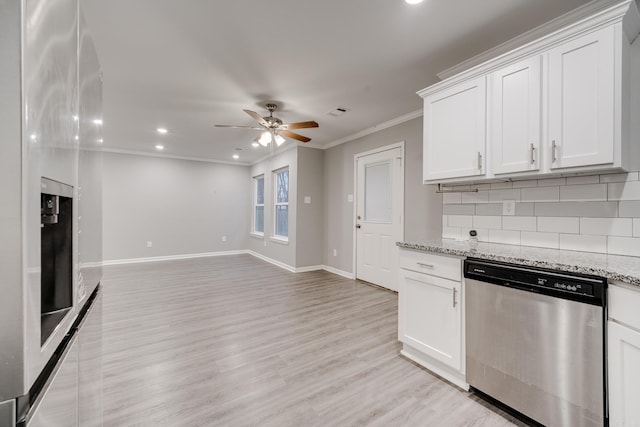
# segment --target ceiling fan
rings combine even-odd
[[[277,104],[267,103],[266,108],[269,112],[269,116],[261,117],[258,113],[246,109],[242,110],[257,121],[260,127],[254,126],[228,125],[215,125],[216,127],[245,128],[264,131],[254,140],[264,146],[266,146],[273,141],[279,146],[285,142],[285,137],[297,140],[305,143],[310,141],[311,139],[302,135],[292,132],[291,129],[315,128],[319,126],[317,122],[313,121],[308,121],[285,124],[278,118],[273,116],[273,112],[277,109]]]

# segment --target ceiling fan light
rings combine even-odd
[[[284,143],[286,141],[285,138],[280,135],[275,135],[275,141],[278,147]]]
[[[264,131],[261,136],[258,142],[262,145],[265,146],[267,146],[271,141],[272,143],[272,137],[271,132],[267,131]]]

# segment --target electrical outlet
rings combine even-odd
[[[505,216],[514,216],[515,214],[515,207],[516,201],[514,200],[503,200],[503,210],[502,214]]]
[[[153,242],[151,241],[147,241],[147,248],[151,248],[153,246]]]
[[[227,240],[227,236],[225,235],[223,235],[221,239],[222,242],[226,242]]]
[[[350,193],[347,197],[347,201],[350,202],[350,203],[354,201],[354,196],[351,194]]]
[[[333,256],[336,257],[337,255],[337,249],[333,249]]]
[[[311,204],[311,197],[309,196],[305,196],[304,199],[304,203],[307,204]]]

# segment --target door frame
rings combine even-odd
[[[405,141],[402,140],[398,142],[363,152],[357,153],[354,156],[354,194],[352,216],[352,263],[353,279],[357,281],[357,233],[356,224],[358,197],[358,159],[369,155],[376,154],[400,148],[401,152],[400,170],[402,178],[400,181],[401,205],[399,208],[401,227],[401,240],[404,240],[405,229],[404,228],[405,223],[404,219],[405,191]]]

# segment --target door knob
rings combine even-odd
[[[356,224],[356,228],[359,229],[361,228],[361,225],[360,224]]]

